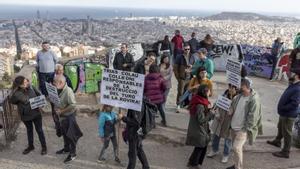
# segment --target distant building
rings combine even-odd
[[[5,53],[0,53],[0,77],[1,79],[6,71],[10,76],[13,74],[13,57],[12,57],[9,55]]]

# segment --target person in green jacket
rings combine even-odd
[[[232,116],[231,124],[230,125],[233,144],[234,160],[234,165],[226,169],[243,169],[243,147],[247,140],[249,140],[249,144],[252,145],[256,138],[258,134],[262,134],[262,116],[260,98],[258,94],[251,88],[250,81],[247,79],[242,79],[241,84],[241,94],[237,95],[233,100],[228,114]]]
[[[197,59],[192,67],[192,75],[195,76],[196,76],[198,68],[201,67],[205,67],[205,68],[207,72],[207,78],[210,79],[212,78],[214,71],[214,64],[212,60],[207,58],[207,50],[204,48],[202,48],[197,51],[198,59]]]
[[[297,48],[300,46],[300,31],[296,36],[294,40],[293,46],[295,50]]]

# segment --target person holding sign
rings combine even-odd
[[[162,120],[161,122],[163,126],[166,126],[166,120],[165,113],[163,105],[165,101],[165,97],[164,94],[166,90],[166,83],[164,79],[160,73],[160,69],[159,66],[155,65],[151,65],[150,67],[149,74],[145,77],[145,81],[144,92],[145,95],[154,105],[155,103],[160,113]]]
[[[112,112],[113,108],[112,106],[107,105],[103,105],[102,113],[101,111],[98,119],[99,129],[99,136],[102,142],[103,142],[103,146],[98,159],[98,162],[103,163],[101,162],[105,162],[104,154],[109,145],[110,140],[111,141],[113,145],[115,161],[118,163],[122,163],[121,162],[118,156],[118,145],[117,141],[116,130],[115,126],[117,122],[118,118],[117,114],[114,112]],[[119,114],[120,120],[123,114]]]
[[[258,134],[262,134],[262,116],[260,99],[258,94],[252,88],[251,90],[250,81],[246,79],[242,79],[241,84],[241,93],[236,96],[233,100],[228,114],[232,116],[231,125],[231,132],[233,144],[234,160],[234,165],[226,169],[243,169],[243,147],[248,138],[250,146],[252,145],[256,138]]]
[[[186,141],[186,145],[190,146],[194,146],[194,150],[189,159],[188,163],[188,167],[198,167],[199,163],[201,166],[203,162],[206,154],[208,144],[209,144],[210,140],[210,136],[209,121],[213,119],[214,115],[214,113],[211,109],[211,105],[208,99],[209,94],[210,96],[210,91],[207,85],[201,85],[198,89],[197,94],[193,96],[193,97],[190,104],[190,117]]]
[[[231,150],[232,144],[232,142],[230,136],[230,128],[231,116],[228,115],[228,111],[224,110],[225,109],[218,108],[214,119],[211,127],[213,135],[212,147],[212,151],[206,156],[211,158],[218,154],[219,150],[219,147],[220,139],[223,138],[225,139],[222,163],[227,163],[229,158],[229,154]],[[234,86],[230,84],[229,83],[228,88],[224,93],[223,96],[231,100],[236,96],[238,91],[237,87]]]
[[[64,159],[64,163],[67,163],[73,160],[75,160],[76,156],[76,145],[79,138],[83,135],[76,121],[75,114],[76,108],[76,104],[75,95],[73,91],[70,87],[67,86],[66,81],[64,76],[60,75],[54,78],[54,85],[56,86],[60,101],[60,104],[56,106],[56,108],[55,112],[59,115],[59,119],[64,142],[64,148],[56,152],[56,154],[63,154],[68,152],[69,154],[65,160]]]
[[[34,109],[31,109],[30,103],[29,99],[36,97],[42,94],[30,85],[29,81],[24,77],[23,76],[19,76],[15,78],[12,89],[11,97],[10,102],[17,105],[19,114],[21,117],[22,122],[24,123],[27,131],[28,146],[23,152],[24,155],[29,153],[35,149],[34,147],[33,126],[34,125],[40,141],[42,147],[41,154],[42,155],[48,154],[47,153],[47,149],[46,142],[42,126],[42,116],[40,111],[38,108]]]

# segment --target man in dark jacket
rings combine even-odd
[[[199,45],[199,43],[197,39],[196,38],[196,34],[194,31],[191,36],[191,38],[188,42],[190,46],[191,50],[191,52],[190,50],[191,54],[193,54],[197,52]]]
[[[174,67],[173,70],[176,78],[178,82],[177,95],[177,109],[179,109],[180,108],[179,103],[179,99],[182,94],[183,94],[185,85],[188,83],[191,78],[191,71],[192,65],[195,63],[194,58],[191,54],[190,52],[190,48],[189,44],[186,43],[184,46],[184,52],[182,55],[178,55],[175,61]]]
[[[269,58],[267,58],[270,64],[271,62],[272,64],[272,70],[270,78],[271,81],[273,78],[274,72],[277,64],[278,58],[283,49],[283,42],[281,42],[281,38],[278,37],[274,42],[272,45],[271,54]]]
[[[127,117],[123,117],[122,119],[126,124],[127,133],[126,135],[128,136],[129,152],[128,151],[129,162],[127,168],[128,169],[134,169],[136,165],[136,159],[137,155],[139,159],[140,160],[143,167],[143,169],[150,169],[150,167],[142,145],[143,136],[139,134],[139,130],[141,129],[141,123],[144,116],[145,111],[143,110],[140,112],[132,110],[128,110]],[[145,104],[144,101],[143,104]]]
[[[278,109],[278,114],[280,115],[278,125],[278,131],[277,136],[274,140],[270,141],[267,141],[267,143],[277,147],[281,147],[281,140],[284,139],[284,145],[281,151],[273,153],[274,156],[281,158],[289,158],[290,149],[292,144],[292,129],[294,122],[294,121],[298,114],[298,109],[300,102],[300,71],[293,73],[292,78],[293,81],[289,86],[284,92],[281,97],[279,101],[277,111]]]
[[[147,75],[149,72],[150,66],[153,64],[155,64],[156,58],[155,53],[151,52],[146,56],[148,57],[144,60],[143,60],[136,65],[134,69],[134,72],[137,73]]]
[[[128,45],[124,43],[121,46],[121,52],[117,53],[116,54],[113,63],[113,68],[117,70],[128,71],[132,71],[132,69],[134,66],[134,59],[132,55],[128,52]]]
[[[298,46],[298,47],[294,49],[291,53],[289,59],[290,57],[290,72],[300,71],[300,46]]]

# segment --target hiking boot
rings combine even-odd
[[[207,156],[209,158],[211,158],[217,155],[218,154],[220,153],[218,152],[216,152],[212,151],[208,153]]]
[[[280,149],[281,146],[281,142],[275,141],[276,140],[270,141],[268,139],[267,144],[273,145],[271,146],[279,147]]]
[[[63,148],[63,149],[57,151],[56,154],[65,154],[69,152],[69,150],[67,150]]]
[[[281,151],[280,152],[276,152],[272,153],[273,156],[281,158],[289,158],[289,152],[285,152]]]
[[[41,154],[42,155],[46,155],[47,153],[47,147],[42,147]]]
[[[64,163],[68,163],[76,159],[76,155],[72,155],[70,153],[64,161]]]
[[[235,169],[235,168],[234,164],[233,166],[228,167],[225,169]]]
[[[23,152],[24,156],[25,155],[29,153],[35,149],[34,146],[28,146]]]

